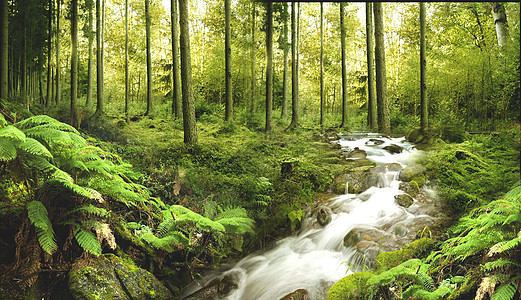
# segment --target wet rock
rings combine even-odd
[[[346,159],[346,167],[347,165],[346,171],[352,171],[357,168],[364,167],[374,167],[376,164],[368,159],[367,158],[364,158],[360,159]]]
[[[385,143],[383,140],[381,140],[372,138],[367,142],[365,143],[368,145],[381,145]]]
[[[185,300],[199,300],[216,299],[218,296],[219,279],[214,279],[204,286],[204,287],[190,295],[184,298],[181,299]]]
[[[345,194],[346,192],[346,183],[348,179],[347,178],[348,175],[346,174],[341,174],[334,179],[330,187],[330,191],[337,194]]]
[[[224,297],[229,296],[232,292],[238,288],[239,276],[238,274],[226,274],[220,281],[218,285],[218,294],[220,297]]]
[[[413,166],[408,166],[401,170],[399,176],[399,180],[403,181],[404,182],[409,182],[414,181],[416,182],[418,186],[422,186],[425,182],[426,178],[425,177],[426,168],[420,165],[411,165]]]
[[[347,174],[346,178],[347,188],[347,192],[350,194],[358,194],[366,190],[365,179],[368,173],[369,172],[363,171],[365,172],[355,172],[348,174]],[[344,184],[344,188],[345,190],[345,186]]]
[[[400,165],[402,164],[396,163],[392,163],[387,165],[387,169],[388,171],[397,172],[401,171],[404,168]]]
[[[362,241],[370,241],[378,243],[382,240],[382,236],[384,236],[385,232],[376,228],[368,227],[361,227],[359,228],[353,228],[344,238],[344,247],[350,247],[356,245]]]
[[[309,292],[307,290],[303,289],[299,289],[287,295],[280,299],[281,300],[310,300]]]
[[[341,145],[337,143],[332,143],[330,147],[331,149],[335,150],[339,150],[341,149]]]
[[[396,203],[401,206],[406,208],[410,207],[413,203],[414,201],[412,197],[410,195],[406,194],[400,194],[394,196]]]
[[[69,272],[69,278],[68,285],[74,299],[90,300],[99,299],[172,299],[173,297],[169,290],[155,277],[151,273],[132,264],[112,254],[107,254],[93,260],[90,264],[78,265]]]
[[[362,150],[357,147],[355,147],[352,151],[348,153],[347,157],[350,158],[354,159],[365,158],[367,157],[367,154],[365,150]]]
[[[391,233],[393,231],[400,230],[399,227],[406,228],[408,232],[407,234],[407,238],[414,239],[417,234],[422,232],[422,231],[427,229],[427,226],[432,226],[435,222],[435,218],[428,216],[422,215],[424,216],[419,216],[411,218],[406,219],[402,221],[395,223],[390,229]]]
[[[208,283],[202,288],[182,299],[185,300],[197,300],[218,299],[229,296],[232,292],[238,288],[238,283],[240,279],[238,274],[234,273],[230,273],[232,274],[227,274],[222,277],[218,278],[212,280]]]
[[[402,152],[403,150],[403,148],[402,147],[395,144],[391,144],[382,148],[392,154],[397,154]]]
[[[419,192],[420,194],[420,189],[416,181],[412,181],[410,182],[401,182],[399,185],[399,189],[410,195],[414,197],[416,197]]]
[[[329,207],[325,206],[324,206],[320,208],[317,214],[317,219],[318,223],[322,226],[325,226],[331,222],[332,216],[331,218],[332,213],[331,209]]]

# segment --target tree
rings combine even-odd
[[[320,2],[320,125],[323,126],[324,124],[325,97],[324,96],[324,42],[323,21],[324,17],[323,2]]]
[[[152,111],[152,86],[153,82],[152,73],[152,68],[151,45],[151,31],[150,26],[151,28],[150,5],[150,0],[145,0],[145,8],[146,30],[146,45],[147,67],[147,109],[144,115],[149,115]]]
[[[179,51],[178,40],[179,33],[178,32],[178,17],[177,0],[171,0],[171,22],[172,44],[172,57],[173,61],[172,65],[173,85],[173,91],[172,89],[173,99],[172,110],[175,118],[178,119],[182,118],[182,106],[180,82],[179,73],[179,59],[178,55]]]
[[[255,37],[255,20],[256,14],[255,1],[252,1],[252,11],[251,16],[252,20],[251,29],[252,36],[251,47],[251,90],[250,109],[250,113],[254,113],[255,111],[255,92],[256,88],[255,71],[255,50],[256,46]]]
[[[225,0],[225,63],[225,100],[225,122],[233,122],[233,95],[232,86],[231,63],[231,24],[230,26],[231,18],[231,0]]]
[[[292,39],[291,43],[292,57],[292,119],[290,124],[287,130],[291,130],[299,126],[299,110],[298,95],[298,77],[297,46],[296,21],[296,15],[295,2],[292,2],[291,21],[291,33]]]
[[[378,127],[380,132],[386,134],[390,134],[390,126],[389,111],[387,95],[387,89],[386,70],[385,57],[384,34],[383,14],[382,3],[380,2],[373,3],[375,26],[375,54],[376,76],[377,107],[378,115]]]
[[[283,5],[282,19],[283,25],[282,45],[283,55],[283,91],[281,113],[281,118],[287,118],[288,96],[288,89],[287,85],[288,81],[288,68],[289,70],[288,61],[288,50],[289,46],[288,39],[288,6],[286,2]]]
[[[77,56],[78,46],[78,0],[71,0],[71,43],[72,47],[71,58],[71,94],[70,117],[70,123],[72,127],[78,128],[79,122],[78,118],[77,103],[77,92],[78,70],[78,54]]]
[[[499,2],[492,2],[492,9],[498,43],[499,46],[503,46],[507,43],[509,36],[509,32],[506,14],[504,6]]]
[[[9,40],[8,35],[8,8],[7,1],[1,1],[0,6],[0,62],[0,99],[6,100],[8,96],[8,62],[8,44]]]
[[[424,2],[420,2],[420,91],[421,113],[421,125],[420,129],[424,134],[428,128],[428,105],[426,95],[426,40],[425,35],[426,27],[425,4]]]
[[[61,99],[61,75],[60,50],[60,22],[61,0],[57,0],[56,19],[56,31],[57,29],[56,38],[56,46],[55,44],[56,52],[56,72],[55,77],[56,83],[56,90],[55,101],[58,105]]]
[[[92,11],[94,6],[93,0],[86,0],[87,7],[88,13],[88,25],[86,29],[86,32],[88,40],[88,63],[87,67],[88,71],[87,78],[88,81],[87,86],[87,94],[85,108],[88,112],[90,110],[92,105],[93,83],[93,32],[94,34],[93,27],[93,15]]]
[[[192,146],[196,146],[198,142],[197,139],[197,134],[195,112],[194,101],[193,97],[192,76],[191,63],[190,46],[189,21],[188,0],[179,0],[180,43],[181,68],[182,88],[183,112],[183,118],[184,140],[185,144]]]
[[[373,34],[372,11],[372,2],[366,2],[366,29],[367,61],[367,66],[368,70],[367,83],[368,107],[368,125],[372,133],[373,132],[378,132],[377,114],[375,94],[374,85],[374,51]]]
[[[97,81],[97,104],[96,111],[94,117],[104,114],[104,79],[103,56],[103,52],[102,45],[103,41],[102,36],[103,27],[101,15],[101,1],[105,0],[97,0],[96,5],[96,47]]]
[[[346,56],[346,46],[345,37],[346,33],[345,24],[345,3],[341,1],[340,6],[340,18],[341,40],[341,57],[342,63],[341,61],[342,67],[342,121],[340,127],[343,128],[347,126],[347,99],[348,95],[347,86],[347,79]]]
[[[52,35],[52,19],[53,1],[55,0],[49,0],[48,3],[48,35],[47,48],[48,46],[47,53],[47,89],[46,87],[47,92],[47,96],[45,102],[45,107],[49,107],[51,100],[51,87],[52,83],[51,70],[52,69],[51,62],[51,57]]]
[[[273,30],[272,26],[273,12],[272,2],[268,1],[266,4],[267,8],[266,21],[266,51],[267,55],[266,70],[266,117],[265,132],[271,132],[272,128],[272,113],[273,91],[273,68],[272,64],[273,60]]]
[[[128,33],[128,0],[125,0],[125,116],[128,123],[129,119],[129,103],[130,99],[129,92],[129,59],[128,50],[129,46]]]

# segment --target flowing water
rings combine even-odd
[[[406,209],[396,203],[394,196],[403,193],[399,188],[398,171],[388,171],[386,167],[384,172],[379,173],[376,185],[357,195],[347,193],[330,199],[324,204],[331,213],[331,221],[325,226],[317,225],[317,216],[310,212],[303,221],[302,226],[297,234],[278,241],[272,249],[245,257],[229,270],[214,277],[229,278],[234,282],[234,289],[221,299],[263,299],[270,300],[279,299],[299,289],[306,289],[311,299],[327,299],[327,291],[332,284],[349,274],[371,266],[374,262],[374,258],[379,252],[399,249],[403,244],[412,240],[415,234],[411,229],[417,220],[423,226],[422,220],[427,222],[433,218],[422,214],[420,210]],[[345,152],[358,148],[367,152],[367,158],[384,167],[391,163],[397,163],[404,167],[412,161],[420,152],[402,138],[391,138],[364,134],[343,137],[337,141]],[[358,231],[369,237],[362,241],[355,239],[344,243],[344,238],[352,231]],[[391,144],[396,144],[403,148],[402,154],[391,154],[382,148]],[[376,146],[374,139],[385,142]]]

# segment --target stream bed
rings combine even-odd
[[[418,232],[436,222],[436,196],[433,190],[423,186],[420,190],[408,191],[415,188],[399,179],[405,175],[403,168],[414,169],[413,162],[422,153],[403,138],[391,138],[373,134],[355,134],[345,136],[334,142],[340,145],[348,160],[354,161],[362,159],[377,163],[355,174],[346,174],[346,190],[345,194],[332,197],[313,210],[307,213],[298,232],[294,235],[279,240],[271,249],[249,255],[224,272],[207,276],[202,279],[207,287],[192,288],[184,299],[226,299],[230,300],[249,299],[269,300],[278,299],[292,299],[290,294],[295,293],[306,295],[308,299],[326,299],[328,289],[337,281],[349,274],[371,268],[378,253],[400,249],[405,244],[414,240]],[[206,295],[208,283],[213,283],[217,293],[210,297]],[[361,192],[351,194],[347,192],[355,188]]]

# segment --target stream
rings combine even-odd
[[[349,179],[346,185],[346,193],[329,199],[316,208],[306,214],[299,231],[294,235],[279,240],[272,249],[251,254],[236,263],[231,269],[216,275],[209,275],[202,280],[206,282],[217,282],[218,295],[216,299],[226,299],[230,300],[249,299],[271,300],[280,299],[298,290],[306,295],[310,299],[326,299],[328,290],[334,283],[347,275],[372,267],[377,254],[384,251],[395,251],[414,239],[418,231],[434,223],[435,219],[428,207],[433,205],[436,193],[424,186],[413,202],[409,207],[398,205],[395,195],[405,194],[400,188],[399,174],[401,169],[412,163],[421,152],[403,138],[391,138],[373,134],[356,134],[348,136],[342,136],[337,142],[345,154],[363,150],[370,161],[374,162],[378,165],[362,174],[373,176],[363,182],[373,182],[365,191],[357,194],[349,194]],[[330,222],[321,227],[317,220],[317,212],[327,215]],[[206,299],[202,290],[192,294],[184,299]],[[384,148],[393,144],[399,146],[401,153],[392,154]]]

